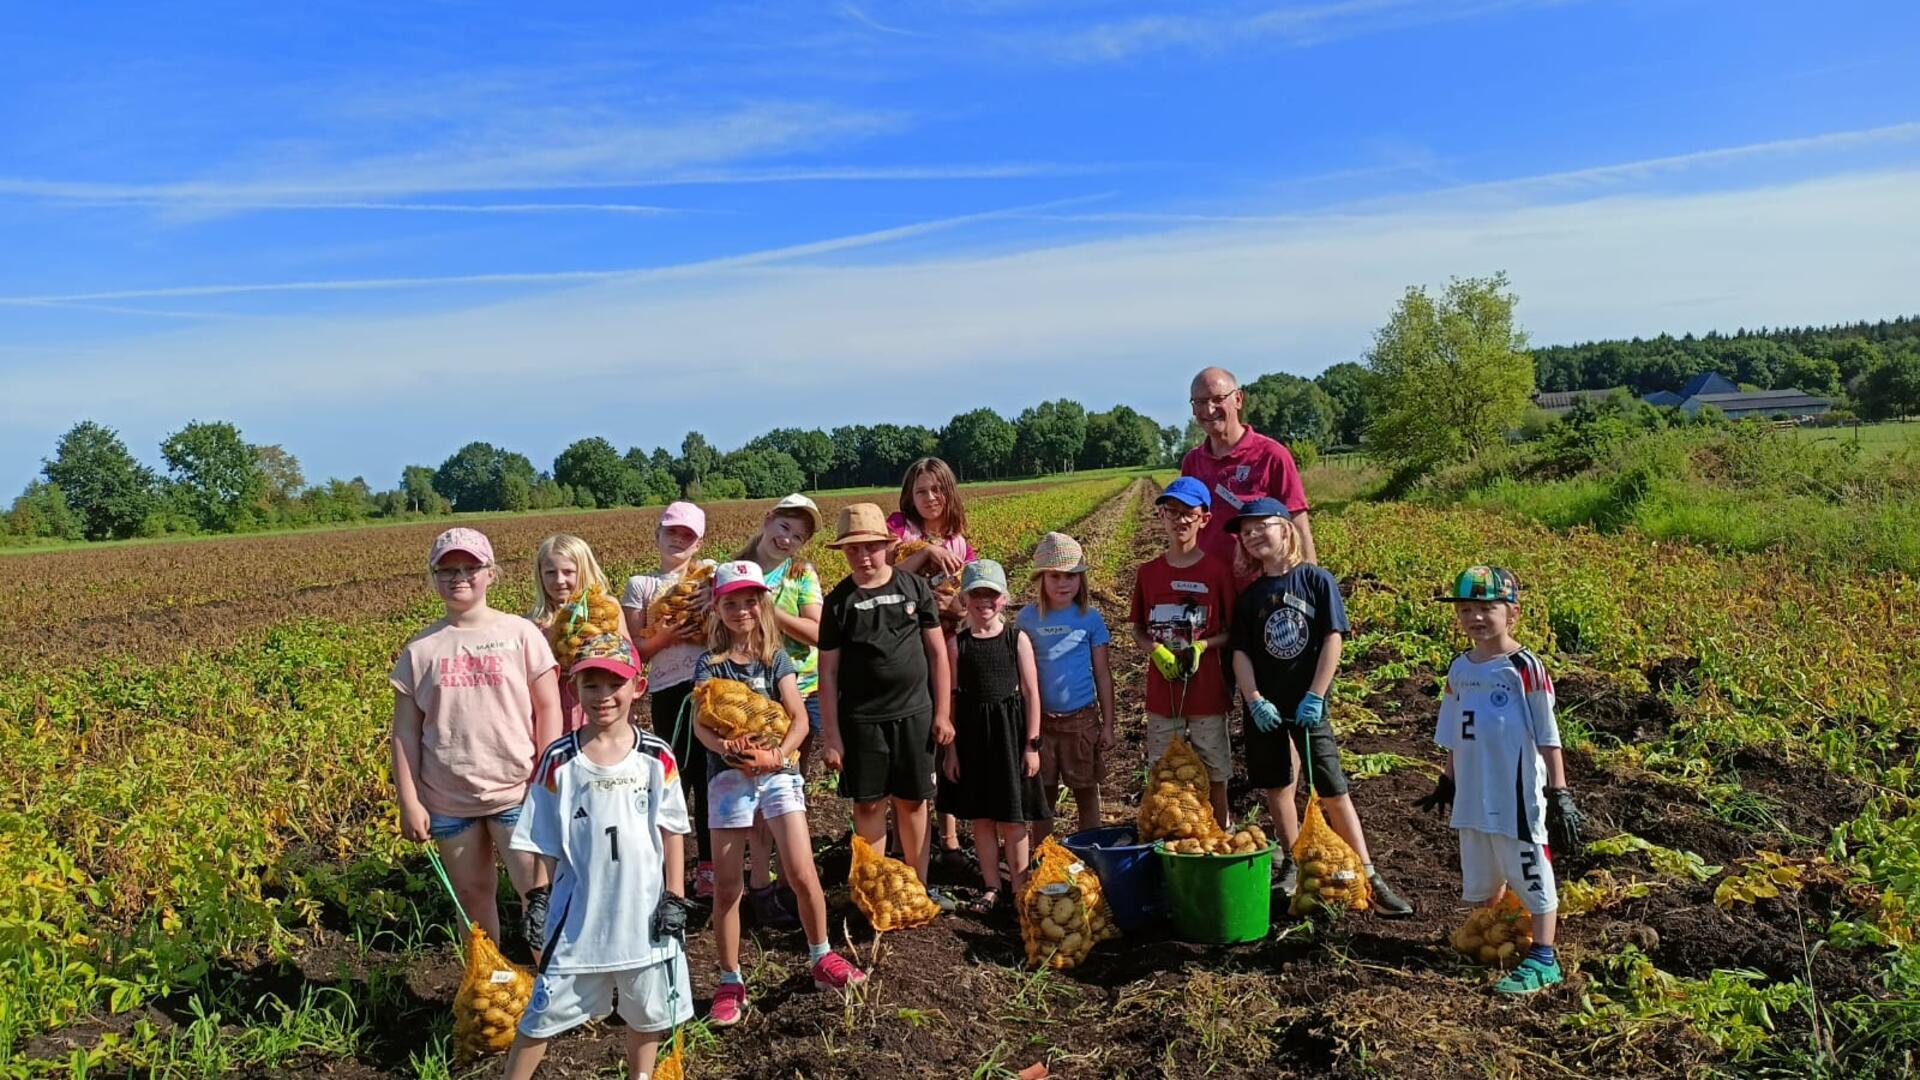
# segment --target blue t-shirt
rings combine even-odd
[[[1110,645],[1109,631],[1099,612],[1090,606],[1084,613],[1073,603],[1042,616],[1038,604],[1028,604],[1019,611],[1015,624],[1029,635],[1034,647],[1043,712],[1054,714],[1070,713],[1093,704],[1097,699],[1091,648]]]
[[[1248,655],[1260,694],[1270,699],[1283,716],[1290,716],[1309,689],[1328,634],[1349,632],[1350,627],[1333,574],[1316,565],[1302,564],[1279,576],[1264,576],[1246,586],[1237,599],[1230,634],[1230,650]]]

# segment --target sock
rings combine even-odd
[[[1363,873],[1369,878],[1375,875],[1375,865],[1371,862],[1367,862],[1362,864]]]
[[[831,950],[830,942],[823,942],[815,944],[809,943],[809,964],[816,963],[829,954]]]
[[[1527,958],[1532,959],[1544,965],[1557,966],[1557,954],[1554,946],[1536,943],[1530,947],[1527,953]]]
[[[744,978],[739,970],[727,971],[723,970],[720,975],[719,983],[723,985],[728,984],[733,984],[744,985]]]

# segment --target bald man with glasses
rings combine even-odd
[[[1233,562],[1237,579],[1255,576],[1259,572],[1241,556],[1234,536],[1225,527],[1245,503],[1259,497],[1273,497],[1285,504],[1300,535],[1305,562],[1317,564],[1317,554],[1309,518],[1309,502],[1292,455],[1283,445],[1251,428],[1242,420],[1246,395],[1233,374],[1221,367],[1208,367],[1193,378],[1190,389],[1192,415],[1205,433],[1205,440],[1187,452],[1182,461],[1181,472],[1204,483],[1215,501],[1215,510],[1200,538],[1202,549]]]

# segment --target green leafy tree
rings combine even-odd
[[[555,460],[552,474],[554,481],[575,488],[577,504],[580,491],[590,492],[596,506],[609,507],[630,503],[636,483],[631,466],[607,439],[596,436],[578,440],[563,450]]]
[[[84,539],[84,521],[69,505],[62,490],[57,484],[35,480],[15,500],[4,518],[4,531],[7,535],[31,539],[78,540]]]
[[[1249,425],[1266,435],[1288,445],[1311,443],[1317,447],[1329,444],[1334,434],[1336,418],[1332,399],[1312,381],[1296,375],[1274,373],[1262,376],[1246,387],[1246,403],[1244,418]]]
[[[530,494],[530,508],[536,510],[545,510],[561,508],[572,504],[572,493],[563,488],[550,474],[542,473],[533,484]]]
[[[1326,394],[1334,409],[1334,441],[1340,445],[1350,446],[1359,444],[1363,438],[1368,416],[1368,374],[1365,366],[1347,361],[1331,365],[1314,379],[1315,384]]]
[[[951,418],[940,434],[940,456],[950,464],[964,481],[996,477],[1011,459],[1015,448],[1016,434],[1013,424],[990,408],[978,408]]]
[[[256,467],[262,478],[258,508],[264,517],[285,517],[294,499],[302,494],[306,484],[298,459],[279,445],[260,445],[252,447]]]
[[[798,464],[805,477],[817,488],[819,476],[833,469],[836,459],[835,443],[827,433],[816,429],[780,428],[769,432],[749,442],[744,449],[775,451],[786,454]]]
[[[1920,414],[1920,349],[1904,347],[1886,353],[1879,362],[1862,376],[1858,396],[1861,414],[1870,419],[1903,418]]]
[[[682,482],[691,488],[699,486],[716,464],[719,456],[702,434],[696,431],[688,433],[683,439],[678,469]]]
[[[85,538],[95,540],[126,538],[143,534],[148,519],[159,507],[155,473],[135,460],[114,430],[88,420],[69,429],[59,440],[53,458],[43,460],[43,473],[48,482],[59,487],[72,511],[79,516]]]
[[[1836,362],[1829,357],[1809,355],[1795,351],[1789,354],[1782,369],[1780,378],[1783,386],[1800,389],[1808,393],[1832,397],[1841,393],[1842,379],[1840,369]]]
[[[1165,466],[1178,466],[1184,453],[1183,434],[1182,428],[1176,425],[1163,425],[1158,428],[1159,450],[1158,464]]]
[[[1490,278],[1453,279],[1438,299],[1421,287],[1410,288],[1387,324],[1377,332],[1367,362],[1377,390],[1375,411],[1367,432],[1370,449],[1400,468],[1427,469],[1446,462],[1473,457],[1504,440],[1529,408],[1534,387],[1533,361],[1526,347],[1526,335],[1513,324],[1515,298],[1503,273]]]
[[[799,466],[791,456],[783,451],[753,448],[744,448],[727,454],[716,468],[716,475],[738,479],[747,498],[775,498],[800,490],[806,479]]]
[[[681,493],[680,485],[671,469],[672,457],[663,450],[657,448],[649,455],[637,448],[630,448],[625,457],[630,473],[633,485],[629,492],[629,502],[635,506],[664,505],[678,499]]]
[[[1087,419],[1084,407],[1077,402],[1062,398],[1025,409],[1016,421],[1016,459],[1033,465],[1038,472],[1071,471],[1085,441],[1087,429]]]
[[[854,486],[861,482],[866,464],[866,450],[871,430],[863,425],[849,425],[834,428],[828,435],[835,448],[835,464],[832,472],[839,486]]]
[[[450,500],[454,509],[461,511],[528,509],[531,503],[532,488],[538,477],[532,463],[524,455],[502,449],[489,443],[476,441],[463,447],[447,459],[434,474],[432,488]]]
[[[1089,414],[1086,419],[1086,433],[1078,459],[1080,469],[1093,469],[1147,465],[1154,460],[1160,449],[1159,425],[1130,407],[1119,404],[1109,411]]]
[[[418,514],[443,515],[451,511],[451,502],[434,488],[434,470],[424,465],[410,465],[403,469],[399,490],[403,497],[405,511]]]
[[[705,502],[741,499],[746,497],[745,486],[737,477],[716,475],[707,478],[698,488],[689,492],[689,498]]]
[[[242,438],[236,426],[227,422],[193,422],[166,438],[160,445],[181,503],[204,531],[230,532],[250,524],[265,481],[257,465],[253,450]]]

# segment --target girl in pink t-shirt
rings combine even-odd
[[[896,568],[933,579],[940,602],[941,624],[948,637],[949,650],[966,610],[957,588],[963,567],[978,556],[965,536],[966,515],[954,472],[942,459],[930,456],[911,463],[903,479],[898,512],[888,517],[888,530],[903,543],[925,539],[929,546],[896,560]],[[960,845],[957,820],[952,814],[941,814],[941,862],[956,870],[966,867],[966,856]],[[949,783],[942,774],[936,781],[943,788]]]
[[[486,594],[497,573],[490,541],[475,529],[454,528],[436,538],[429,556],[430,577],[446,611],[443,617],[414,636],[401,651],[389,679],[394,691],[392,766],[403,835],[412,841],[434,840],[463,908],[496,941],[500,940],[495,853],[505,862],[511,882],[524,901],[530,891],[547,883],[537,857],[507,847],[534,767],[545,747],[563,732],[554,656],[540,629],[527,619],[488,607]]]

